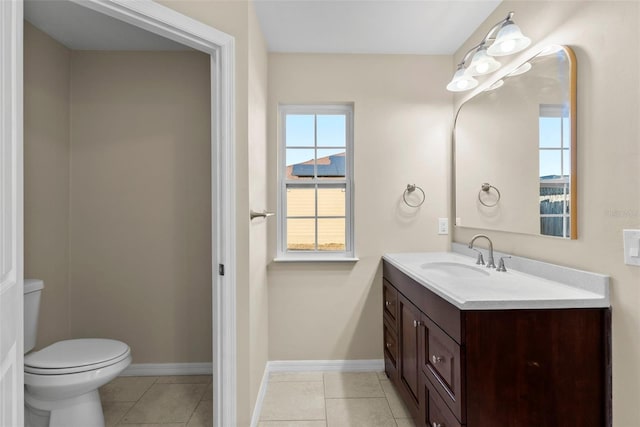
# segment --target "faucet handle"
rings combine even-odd
[[[507,270],[505,266],[504,259],[507,258],[511,258],[511,256],[504,256],[500,258],[498,266],[496,270],[497,271],[502,272],[506,272]]]
[[[480,250],[473,248],[472,249],[478,254],[476,264],[479,265],[485,265],[485,263],[482,252]]]

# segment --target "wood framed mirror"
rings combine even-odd
[[[512,68],[513,71],[488,85],[461,105],[456,115],[453,133],[454,151],[453,158],[456,226],[548,236],[577,240],[577,143],[576,124],[577,67],[575,54],[569,46],[552,45],[546,48]]]

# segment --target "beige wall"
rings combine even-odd
[[[77,337],[99,336],[120,339],[132,346],[133,363],[206,362],[211,360],[211,206],[209,56],[196,52],[105,52],[73,51],[71,58],[71,133],[70,310],[72,336]]]
[[[267,99],[267,67],[268,61],[266,45],[262,35],[252,2],[249,9],[249,84],[248,97],[249,151],[249,199],[251,208],[258,211],[269,208],[267,197],[267,156],[266,129]],[[257,398],[260,384],[268,358],[268,317],[269,307],[266,266],[268,261],[267,254],[267,222],[263,219],[256,219],[250,223],[250,330],[251,362],[250,403],[253,408]],[[246,223],[248,216],[246,212],[242,212]]]
[[[557,43],[572,45],[576,53],[578,66],[578,240],[572,241],[492,231],[489,234],[498,250],[610,275],[613,319],[613,394],[614,426],[619,427],[636,427],[640,418],[638,399],[640,392],[640,342],[637,338],[640,327],[640,268],[623,265],[622,228],[640,228],[640,135],[638,127],[640,120],[640,73],[638,53],[640,49],[640,5],[636,2],[504,2],[489,19],[482,29],[474,34],[455,56],[458,60],[472,44],[481,38],[491,25],[504,17],[509,9],[516,12],[515,19],[518,24],[536,44]],[[459,229],[454,232],[454,241],[467,242],[478,229]]]
[[[45,288],[42,295],[38,333],[38,347],[46,346],[56,341],[70,338],[69,317],[68,281],[69,247],[68,243],[69,223],[69,178],[70,132],[69,91],[70,79],[69,50],[30,24],[25,22],[24,34],[24,198],[25,278],[39,278],[44,280]]]
[[[302,359],[382,359],[381,279],[380,258],[385,252],[439,250],[447,249],[448,237],[437,235],[437,218],[448,216],[446,175],[449,161],[449,132],[452,113],[452,97],[444,88],[449,77],[451,58],[401,55],[335,55],[269,54],[269,203],[275,209],[277,182],[277,103],[313,103],[348,102],[354,104],[355,238],[358,263],[270,263],[269,268],[269,360]],[[402,194],[408,183],[424,187],[427,199],[420,209],[411,209],[402,204]],[[270,223],[270,258],[275,257],[276,221]]]

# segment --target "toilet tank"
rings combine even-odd
[[[36,343],[38,318],[41,293],[44,286],[42,280],[36,279],[24,279],[24,352],[25,354],[33,349]]]

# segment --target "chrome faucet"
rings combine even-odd
[[[486,267],[489,268],[496,268],[495,262],[494,259],[493,246],[492,242],[488,236],[483,234],[477,234],[472,238],[468,245],[469,249],[473,249],[473,245],[475,241],[479,238],[484,238],[488,241],[489,245],[489,247],[488,258]]]

